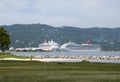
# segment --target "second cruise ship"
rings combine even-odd
[[[83,51],[87,52],[91,51],[95,52],[93,51],[97,52],[95,51],[101,51],[103,49],[99,46],[101,45],[96,44],[92,44],[88,43],[84,44],[78,44],[71,42],[70,42],[63,44],[60,48],[60,50],[69,51]]]

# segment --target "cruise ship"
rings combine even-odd
[[[59,44],[56,42],[52,40],[47,42],[45,39],[44,42],[45,43],[39,44],[39,49],[46,51],[58,50],[57,49],[59,48]]]
[[[91,51],[95,52],[93,51],[97,52],[95,51],[101,51],[103,49],[99,46],[101,45],[96,44],[92,44],[88,43],[84,44],[77,44],[73,42],[69,42],[64,44],[60,47],[60,50],[67,51],[83,51],[87,52]]]
[[[40,44],[38,45],[40,46],[33,48],[35,47],[21,48],[11,48],[8,50],[12,51],[16,50],[14,51],[32,51],[30,50],[35,51],[41,50],[46,51],[56,51],[54,52],[59,51],[86,51],[84,52],[93,51],[100,51],[103,49],[99,46],[101,45],[95,44],[90,44],[89,40],[86,44],[77,44],[73,42],[71,42],[71,41],[60,46],[57,42],[53,41],[54,40],[48,41],[44,40],[44,42]]]

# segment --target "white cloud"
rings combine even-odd
[[[3,20],[0,20],[0,25],[5,24],[25,23],[36,23],[40,22],[52,25],[59,26],[66,26],[64,25],[73,26],[85,27],[100,26],[115,27],[120,26],[120,22],[119,24],[120,18],[120,9],[119,11],[120,5],[120,0],[0,0],[0,18]]]
[[[1,5],[2,3],[5,8],[6,6],[6,9],[10,9],[13,10],[11,9],[15,10],[19,9],[17,10],[22,9],[23,9],[27,7],[27,5],[28,1],[26,0],[1,0],[0,3],[1,1]]]

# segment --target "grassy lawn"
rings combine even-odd
[[[97,63],[82,62],[74,63],[59,63],[61,62],[55,63],[47,63],[31,61],[0,61],[0,82],[120,82],[120,64]]]
[[[8,53],[0,53],[0,59],[5,58],[31,58],[28,56],[19,56]]]

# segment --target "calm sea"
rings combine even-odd
[[[12,54],[24,56],[32,56],[30,55],[35,56],[88,56],[86,55],[91,56],[120,56],[120,51],[115,52],[113,51],[104,51],[100,52],[11,52]],[[120,63],[120,60],[89,60],[87,61],[94,62],[102,62],[111,63],[109,62],[114,63]],[[71,61],[67,61],[67,62],[81,62],[81,60],[69,60]],[[66,60],[62,61],[54,61],[57,62],[66,62],[66,61]]]
[[[12,54],[19,55],[24,56],[22,55],[27,56],[31,55],[36,56],[47,56],[45,55],[52,56],[78,56],[82,55],[83,57],[83,55],[88,56],[86,55],[93,56],[120,56],[120,51],[103,51],[101,52],[11,52]]]

